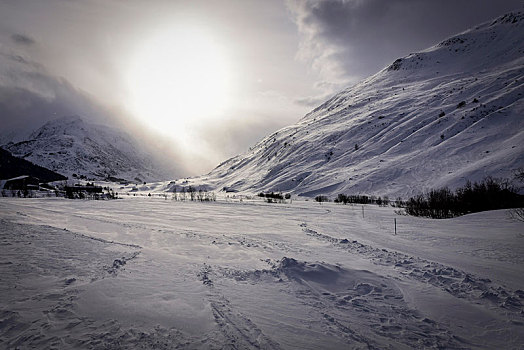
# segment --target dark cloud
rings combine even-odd
[[[76,114],[90,115],[101,120],[107,119],[108,114],[86,94],[78,90],[65,80],[50,75],[43,66],[18,52],[10,50],[4,47],[0,53],[0,121],[4,130],[12,130],[23,129],[30,125],[39,126],[49,120],[59,117]]]
[[[76,115],[87,116],[91,121],[108,123],[115,122],[108,112],[86,95],[72,87],[68,82],[39,73],[33,72],[19,73],[17,84],[9,85],[0,85],[0,122],[4,131],[17,133],[21,131],[31,131],[39,127],[44,123],[50,120],[65,116]],[[21,137],[26,136],[22,132]]]
[[[428,47],[456,33],[506,12],[522,7],[521,0],[492,1],[488,0],[361,0],[288,0],[288,6],[293,14],[301,36],[301,42],[299,50],[299,57],[310,62],[323,78],[338,85],[341,83],[355,81],[376,72],[397,58]]]
[[[14,43],[21,45],[30,46],[35,44],[35,40],[28,36],[20,34],[15,34],[11,35],[11,38]]]

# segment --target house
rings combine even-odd
[[[3,189],[10,190],[39,190],[39,179],[28,175],[24,175],[13,178],[5,180],[3,185]]]

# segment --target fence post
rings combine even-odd
[[[397,233],[397,222],[395,217],[394,219],[394,228],[395,232],[394,230],[395,234],[394,232],[395,236]]]

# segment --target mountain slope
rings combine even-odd
[[[524,14],[519,12],[506,15],[450,38],[422,52],[411,54],[394,62],[378,73],[336,95],[308,114],[296,124],[282,129],[265,138],[245,153],[222,163],[208,175],[193,179],[193,184],[205,184],[211,187],[253,192],[273,190],[288,191],[307,196],[319,194],[360,193],[396,196],[411,195],[427,189],[443,186],[455,187],[463,184],[466,179],[476,180],[488,175],[499,177],[511,177],[514,170],[524,166],[524,104],[522,100],[524,76]]]
[[[23,175],[29,175],[38,178],[42,182],[48,182],[61,180],[65,180],[67,177],[47,169],[34,164],[26,160],[12,156],[9,152],[1,148],[0,149],[0,179],[7,179],[17,177]]]
[[[110,127],[88,123],[78,116],[61,118],[50,121],[32,133],[26,141],[5,144],[3,147],[17,156],[49,169],[65,174],[70,177],[74,174],[92,179],[107,179],[112,177],[134,181],[151,181],[170,178],[168,174],[162,172],[162,167],[158,166],[130,135]]]

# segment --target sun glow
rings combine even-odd
[[[230,103],[231,75],[224,48],[216,40],[211,33],[198,26],[181,24],[159,30],[152,35],[138,48],[126,75],[126,83],[130,97],[128,105],[130,111],[154,129],[167,134],[181,132],[213,118],[219,117]]]

